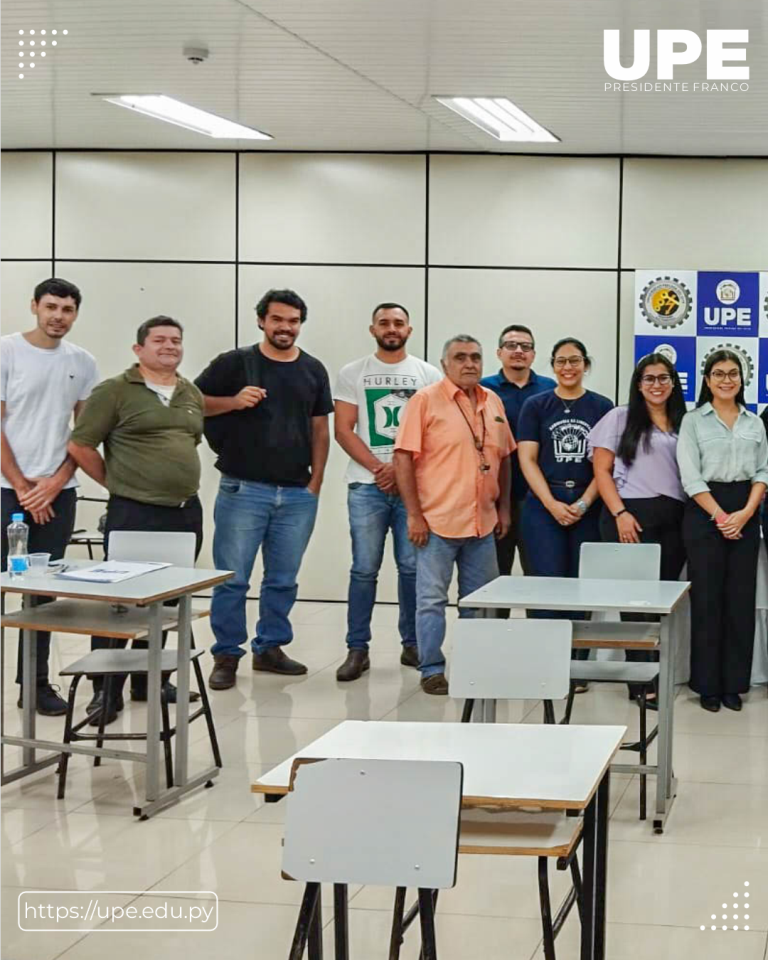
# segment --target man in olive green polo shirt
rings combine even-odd
[[[202,509],[197,493],[201,476],[197,448],[203,433],[203,399],[198,387],[176,373],[183,357],[183,328],[179,322],[167,316],[155,316],[140,325],[133,350],[139,361],[123,373],[98,385],[85,404],[70,439],[68,451],[79,467],[109,491],[105,532],[105,554],[110,533],[118,530],[178,532],[195,532],[198,553],[202,543]],[[122,690],[126,676],[113,678],[105,722],[112,723],[123,708]],[[95,695],[88,707],[92,725],[98,725],[99,715],[105,708],[102,680],[94,680]],[[131,699],[146,700],[146,676],[131,676]],[[94,636],[92,649],[110,647],[114,641]],[[165,689],[168,702],[175,702],[175,688],[165,679]],[[134,641],[134,647],[146,647],[146,641]],[[97,451],[103,444],[104,457]]]

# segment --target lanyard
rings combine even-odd
[[[487,434],[486,424],[483,411],[480,412],[483,429],[482,437],[477,437],[469,420],[460,405],[457,398],[453,398],[472,436],[475,447],[479,454],[480,462],[479,468],[482,474],[490,470],[490,466],[486,460],[484,453],[484,447]]]

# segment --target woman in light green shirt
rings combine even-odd
[[[768,442],[763,424],[757,416],[746,409],[741,358],[733,351],[723,349],[715,351],[706,361],[697,408],[683,418],[676,452],[683,486],[688,497],[682,526],[691,583],[691,665],[689,687],[700,695],[702,707],[716,713],[722,705],[735,711],[742,709],[740,694],[749,690],[755,627],[755,596],[758,554],[760,546],[758,508],[768,484]]]

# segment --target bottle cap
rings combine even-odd
[[[22,513],[15,513],[13,514],[12,515],[12,522],[23,522],[24,520],[24,514]]]

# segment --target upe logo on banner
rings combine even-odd
[[[726,331],[732,335],[749,337],[758,335],[759,313],[759,276],[755,273],[722,274],[724,273],[699,272],[697,311],[698,315],[697,332],[699,336],[720,336]]]
[[[746,61],[746,50],[743,46],[726,48],[725,43],[747,43],[749,39],[749,30],[707,30],[706,47],[707,80],[749,80],[749,66],[726,66],[724,61]],[[690,30],[662,29],[657,31],[657,80],[674,80],[674,67],[694,63],[702,53],[702,41],[696,33]],[[632,81],[645,77],[650,67],[650,29],[634,30],[633,44],[634,58],[631,66],[623,67],[620,60],[620,30],[604,30],[604,64],[606,72],[615,80]]]

